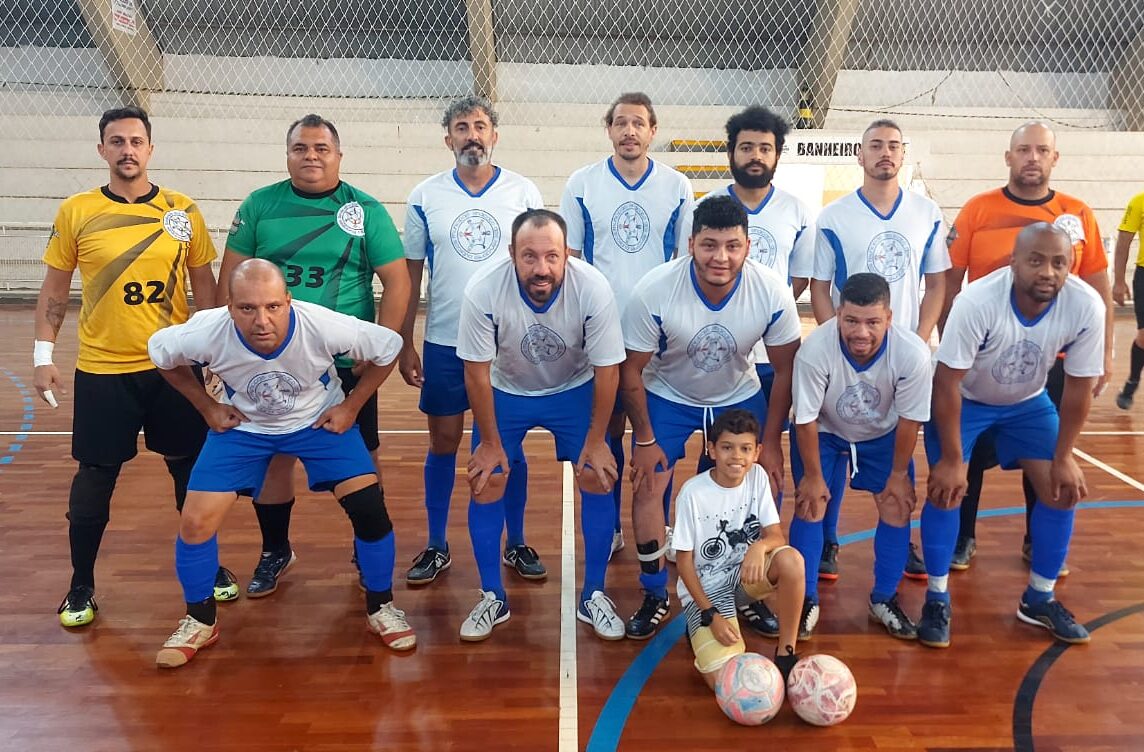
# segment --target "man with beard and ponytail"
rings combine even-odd
[[[420,408],[428,419],[429,443],[424,469],[428,538],[426,547],[416,557],[405,578],[410,585],[427,585],[452,564],[446,532],[456,470],[456,457],[469,404],[464,385],[464,363],[456,355],[459,314],[466,285],[477,272],[507,257],[512,221],[523,211],[543,207],[540,192],[530,180],[492,163],[493,152],[498,140],[498,115],[489,101],[479,97],[468,97],[451,103],[442,117],[445,144],[455,156],[455,168],[436,174],[417,185],[408,198],[403,243],[413,291],[401,330],[404,344],[399,366],[404,381],[421,389]],[[527,492],[527,466],[523,458],[512,469],[504,500],[507,543],[501,560],[525,579],[545,579],[547,572],[534,549],[525,544],[524,515]],[[412,339],[423,273],[428,267],[428,298],[423,349],[419,356]]]
[[[657,131],[657,118],[651,99],[642,92],[621,93],[605,114],[604,123],[613,148],[613,155],[575,171],[568,179],[560,204],[560,212],[568,224],[568,244],[571,252],[599,269],[611,284],[622,317],[636,283],[651,270],[686,251],[687,243],[683,225],[692,213],[694,194],[689,179],[668,165],[652,160],[647,153]],[[609,443],[622,476],[624,461],[623,442],[625,415],[618,402],[609,427]],[[621,483],[614,487],[615,514],[612,552],[624,548],[620,522]]]

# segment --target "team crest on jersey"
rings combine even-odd
[[[232,234],[237,232],[240,230],[244,223],[240,213],[236,212],[231,224],[229,232]]]
[[[557,332],[541,324],[534,324],[529,326],[521,342],[521,352],[524,358],[534,364],[556,361],[566,352],[566,344]]]
[[[255,404],[257,410],[261,413],[269,415],[282,415],[292,410],[298,396],[302,390],[300,383],[291,375],[285,372],[273,371],[257,375],[249,383],[246,390],[248,398]]]
[[[751,227],[748,234],[750,247],[749,252],[749,257],[773,269],[777,258],[777,244],[773,236],[768,230],[758,227]]]
[[[1065,231],[1074,245],[1083,242],[1085,238],[1082,220],[1077,216],[1072,214],[1063,214],[1056,217],[1053,222],[1054,226]]]
[[[1001,384],[1018,384],[1031,381],[1039,371],[1039,366],[1043,359],[1042,348],[1036,343],[1029,340],[1023,340],[1006,349],[998,358],[992,366],[991,372],[995,380]]]
[[[695,367],[708,373],[718,371],[738,350],[733,336],[726,328],[719,324],[709,324],[701,329],[688,344],[687,353]]]
[[[855,425],[866,425],[874,422],[880,417],[878,411],[881,400],[880,391],[874,386],[864,382],[859,382],[846,388],[837,400],[836,411],[840,418],[846,422]]]
[[[488,212],[478,209],[473,209],[464,212],[455,220],[450,230],[450,239],[456,252],[465,259],[472,261],[482,261],[490,257],[500,245],[501,233],[498,221]]]
[[[341,206],[336,213],[336,222],[341,229],[348,234],[357,237],[364,237],[365,233],[365,221],[364,210],[360,204],[354,200]]]
[[[893,231],[886,231],[874,236],[868,248],[867,258],[869,271],[876,273],[883,277],[889,282],[894,282],[904,277],[910,267],[911,259],[910,245],[907,239],[900,233]]]
[[[629,201],[622,204],[616,209],[611,222],[611,230],[614,241],[620,249],[628,253],[636,253],[643,249],[649,239],[651,231],[650,220],[647,213],[643,207],[637,203]]]
[[[176,209],[168,211],[163,215],[162,222],[165,231],[172,237],[181,242],[189,242],[192,237],[192,227],[190,219],[185,211]]]

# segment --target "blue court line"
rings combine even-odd
[[[24,432],[31,431],[33,427],[34,415],[34,404],[31,390],[27,388],[24,382],[18,375],[6,368],[0,366],[0,373],[6,377],[14,384],[21,396],[24,411],[19,431]],[[6,453],[0,456],[0,465],[7,465],[13,462],[17,454],[23,447],[23,443],[27,438],[26,432],[14,436],[15,442],[9,445]]]
[[[639,695],[654,671],[665,656],[685,634],[685,618],[677,616],[662,627],[637,656],[617,682],[600,712],[586,748],[586,752],[608,752],[617,749],[626,722]],[[1144,500],[1126,500],[1118,501],[1082,502],[1077,505],[1078,509],[1144,508]],[[1025,506],[980,510],[978,517],[985,518],[1025,514]],[[874,538],[875,528],[839,536],[840,546]],[[913,520],[910,527],[917,528],[921,522]]]

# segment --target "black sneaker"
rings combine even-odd
[[[839,547],[838,543],[832,543],[826,542],[824,544],[818,568],[818,579],[828,581],[834,581],[838,579],[839,573],[837,562],[837,558]]]
[[[947,648],[950,643],[951,606],[947,602],[936,600],[927,600],[923,607],[921,618],[917,624],[917,639],[920,643],[929,647],[940,648]]]
[[[745,620],[748,627],[764,637],[777,638],[779,634],[779,623],[777,618],[767,605],[761,601],[752,601],[739,606],[738,611]]]
[[[773,661],[783,677],[784,685],[788,682],[791,671],[800,659],[800,657],[789,644],[786,647],[786,654],[780,654],[780,649],[776,647],[775,655]]]
[[[907,562],[904,571],[904,576],[908,578],[920,581],[926,581],[928,577],[924,563],[918,552],[917,545],[911,542],[909,545],[909,552]]]
[[[800,618],[798,637],[799,640],[806,640],[811,638],[819,620],[820,610],[820,605],[805,598]]]
[[[213,588],[213,597],[216,602],[225,602],[234,600],[239,597],[239,587],[235,575],[228,569],[220,566],[217,570]]]
[[[290,568],[297,558],[291,549],[284,552],[262,552],[252,577],[247,587],[247,594],[249,598],[259,598],[269,596],[277,590],[279,578]]]
[[[661,598],[645,589],[643,602],[637,611],[628,619],[625,630],[625,634],[629,639],[644,640],[654,635],[663,619],[670,613],[670,597]]]
[[[98,606],[95,601],[93,589],[87,586],[78,586],[71,589],[59,607],[57,611],[61,625],[68,628],[84,626],[94,621]]]
[[[406,576],[407,584],[416,586],[429,584],[435,580],[439,574],[451,567],[451,557],[447,546],[443,549],[432,546],[428,546],[414,558],[413,564],[409,569]]]
[[[1044,602],[1031,604],[1021,603],[1017,613],[1018,619],[1023,622],[1048,629],[1055,639],[1072,644],[1081,644],[1090,642],[1090,634],[1084,626],[1076,622],[1073,614],[1058,601],[1054,599]]]
[[[879,602],[870,602],[869,607],[869,615],[872,620],[881,624],[892,637],[904,640],[913,640],[917,638],[917,628],[902,609],[896,594],[888,600]]]
[[[1128,380],[1125,383],[1121,391],[1117,396],[1115,401],[1118,408],[1125,410],[1130,409],[1133,403],[1134,394],[1140,382]]]
[[[503,552],[502,561],[504,565],[514,569],[521,578],[531,580],[544,580],[547,576],[547,572],[536,551],[529,546],[522,544],[507,548]]]
[[[950,566],[951,570],[963,571],[969,569],[971,559],[975,556],[976,550],[976,545],[975,538],[958,538],[954,551]]]

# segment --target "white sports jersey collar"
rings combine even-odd
[[[904,195],[904,191],[899,187],[897,197],[889,213],[884,215],[878,211],[876,207],[867,199],[860,188],[856,190],[856,194],[860,201],[877,217],[885,221],[891,220],[902,203]]]
[[[473,198],[479,198],[493,186],[501,175],[501,168],[498,166],[494,166],[494,173],[488,182],[476,193],[471,192],[460,178],[456,167],[452,171],[452,176],[457,185],[469,196]]]
[[[736,276],[734,284],[731,290],[720,303],[716,304],[711,303],[701,289],[696,275],[694,258],[689,265],[689,274],[692,285],[697,297],[709,311],[720,311],[724,309],[732,299],[737,291],[742,280],[742,269]]]
[[[726,190],[727,194],[734,198],[744,209],[748,215],[759,215],[775,195],[775,187],[772,182],[769,186],[768,193],[756,208],[752,209],[748,206],[734,190],[735,183],[726,185]]]
[[[253,348],[247,341],[238,327],[236,322],[233,324],[235,333],[239,341],[248,351],[264,360],[273,360],[280,356],[290,343],[294,335],[296,327],[296,321],[295,310],[291,304],[288,332],[282,342],[275,350],[270,353],[263,353]]]
[[[629,184],[616,168],[614,162],[614,156],[607,158],[606,162],[609,170],[619,183],[628,190],[634,192],[638,190],[650,176],[654,170],[655,162],[649,156],[648,161],[648,167],[638,181],[633,184]]]

